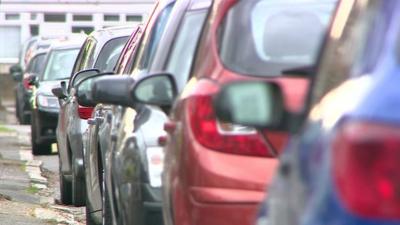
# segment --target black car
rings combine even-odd
[[[57,125],[59,106],[57,98],[53,96],[51,90],[53,86],[63,80],[67,79],[71,71],[77,55],[84,40],[83,36],[80,38],[74,38],[67,41],[58,42],[53,44],[48,53],[45,60],[45,65],[42,72],[37,76],[32,74],[29,78],[29,84],[34,84],[32,96],[32,110],[31,133],[32,152],[36,155],[41,154],[49,154],[52,150],[51,145],[56,142],[55,130]]]
[[[167,109],[140,104],[136,104],[129,92],[135,80],[150,76],[153,72],[167,71],[183,83],[187,82],[192,62],[203,25],[212,0],[166,0],[160,1],[147,25],[130,69],[122,71],[130,75],[97,77],[87,78],[78,87],[78,101],[88,105],[98,102],[106,104],[120,105],[94,114],[95,125],[90,127],[87,151],[87,158],[96,159],[92,164],[91,171],[96,170],[96,165],[102,164],[105,178],[102,185],[108,193],[103,199],[103,216],[109,215],[108,210],[112,210],[114,224],[133,224],[144,225],[163,224],[162,213],[161,175],[163,166],[163,150],[159,143],[159,137],[166,135],[163,126],[167,119]],[[89,83],[95,84],[91,89]],[[109,222],[107,216],[103,221]],[[98,174],[99,178],[100,182],[102,174]]]
[[[41,71],[40,67],[44,67],[44,54],[49,48],[52,43],[58,40],[67,40],[70,36],[62,35],[57,35],[55,36],[36,36],[29,39],[22,45],[21,51],[19,56],[19,60],[18,64],[14,65],[10,68],[10,73],[16,82],[15,93],[16,117],[21,124],[30,124],[31,111],[31,107],[30,100],[32,96],[32,86],[28,84],[28,78],[32,73],[38,75]]]
[[[71,73],[68,76],[69,82],[59,82],[58,86],[53,89],[53,93],[58,97],[60,105],[59,117],[56,134],[59,152],[60,182],[61,202],[65,204],[72,204],[76,206],[82,206],[86,204],[86,196],[84,162],[84,153],[82,136],[88,126],[87,119],[92,116],[93,107],[83,107],[77,103],[75,93],[75,86],[82,77],[101,73],[112,72],[123,48],[133,30],[133,27],[116,27],[93,31],[87,38],[79,53]],[[88,217],[92,210],[88,209]]]

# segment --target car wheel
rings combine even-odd
[[[63,174],[60,169],[60,199],[62,204],[67,205],[71,205],[72,203],[72,187],[71,182],[67,180],[64,174]]]
[[[87,198],[86,199],[86,211],[85,209],[86,213],[86,225],[96,225],[98,224],[91,215],[89,206]]]
[[[15,106],[16,108],[15,115],[18,121],[22,120],[20,118],[20,108],[18,98],[16,95],[15,102]]]
[[[84,206],[86,202],[86,197],[85,184],[81,181],[80,181],[78,172],[79,168],[77,160],[74,153],[72,153],[72,179],[72,197],[73,205],[76,206]]]
[[[103,208],[102,213],[102,225],[111,225],[112,223],[111,207],[110,202],[109,196],[107,191],[107,187],[105,183],[105,173],[103,168],[102,177],[102,204]]]
[[[33,118],[35,118],[33,115],[32,119],[31,130],[31,136],[32,154],[35,155],[42,155],[51,154],[51,143],[46,142],[44,143],[38,142],[37,131],[36,132],[37,128],[36,120]]]
[[[31,121],[31,119],[29,115],[25,115],[23,111],[19,112],[21,113],[20,120],[20,124],[25,125],[29,125]]]

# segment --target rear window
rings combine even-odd
[[[64,50],[56,50],[51,52],[48,59],[43,76],[43,81],[51,81],[56,80],[69,79],[71,74],[74,63],[79,51],[79,49],[66,49]]]
[[[315,63],[317,54],[332,15],[333,10],[336,5],[336,0],[240,0],[228,13],[224,21],[219,29],[219,49],[222,62],[230,69],[238,73],[257,76],[277,76],[281,75],[283,71],[305,66],[309,66]]]

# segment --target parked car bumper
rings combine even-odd
[[[47,109],[39,108],[34,111],[35,115],[34,114],[36,121],[36,126],[38,137],[38,141],[43,142],[56,142],[56,130],[58,119],[58,109]]]

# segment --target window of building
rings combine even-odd
[[[127,15],[126,17],[126,21],[131,22],[141,22],[143,17],[140,15]]]
[[[94,29],[94,27],[88,26],[73,26],[72,29],[72,33],[79,33],[83,32],[87,34],[90,34]]]
[[[30,32],[31,36],[35,36],[39,35],[39,26],[37,25],[30,25]]]
[[[35,13],[31,13],[30,15],[30,19],[33,20],[37,20],[37,14]]]
[[[93,16],[91,15],[73,15],[73,21],[91,21],[93,20]]]
[[[6,14],[5,17],[6,20],[19,20],[20,19],[20,15],[18,14]]]
[[[1,48],[0,54],[0,58],[18,58],[20,46],[21,36],[21,30],[19,26],[0,26],[0,38],[0,50]]]
[[[45,14],[44,17],[44,21],[47,22],[66,22],[66,15],[64,14]]]
[[[120,16],[118,15],[104,15],[104,21],[118,21],[120,20]]]

